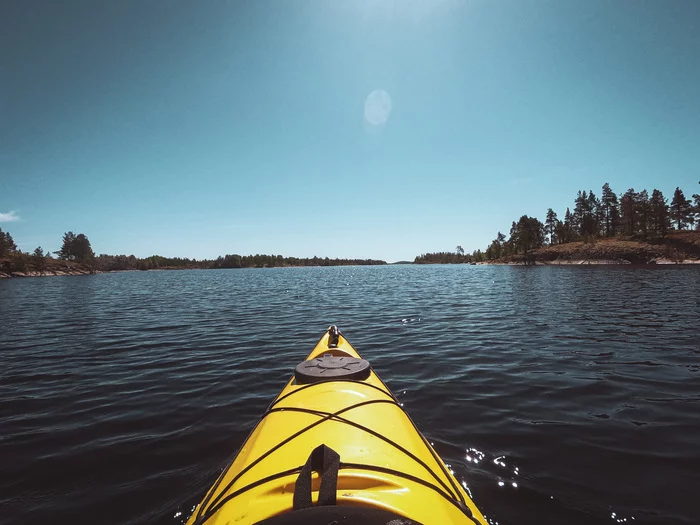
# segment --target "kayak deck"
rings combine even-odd
[[[293,376],[264,414],[230,465],[221,475],[189,520],[188,524],[258,523],[293,510],[298,497],[295,493],[300,475],[312,452],[322,444],[339,454],[334,490],[331,496],[336,506],[380,509],[422,524],[445,523],[486,524],[483,516],[377,374],[370,368],[366,379],[325,379],[311,383]],[[308,356],[306,362],[329,356],[362,359],[345,338],[331,327]],[[316,506],[324,496],[325,476],[311,475],[311,499]]]

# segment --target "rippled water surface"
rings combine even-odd
[[[176,525],[199,500],[260,415],[329,324],[335,323],[394,391],[493,524],[700,523],[700,268],[585,268],[454,266],[394,266],[386,267],[302,268],[128,273],[0,281],[0,523],[152,523]]]

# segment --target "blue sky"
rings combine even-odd
[[[563,214],[579,189],[599,190],[607,180],[615,191],[659,187],[669,199],[677,185],[689,196],[700,189],[700,1],[617,0],[403,1],[119,1],[4,1],[0,35],[0,227],[11,232],[21,249],[58,249],[64,231],[85,232],[97,253],[207,257],[228,253],[373,258],[396,261],[431,251],[483,248],[523,213],[543,218],[548,206]],[[387,95],[370,97],[374,125],[365,118],[367,97],[376,89]]]

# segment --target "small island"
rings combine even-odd
[[[700,194],[693,194],[693,200],[687,199],[678,186],[669,205],[661,190],[654,189],[650,196],[647,190],[637,191],[630,189],[618,197],[606,182],[599,199],[593,191],[578,191],[572,211],[567,207],[563,220],[559,220],[557,213],[551,207],[547,210],[544,224],[536,218],[525,215],[513,222],[508,237],[500,232],[487,248],[467,255],[460,245],[452,252],[426,253],[415,258],[415,264],[503,264],[548,265],[591,264],[700,264]]]

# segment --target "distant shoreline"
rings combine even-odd
[[[602,266],[617,267],[621,266],[636,267],[662,267],[695,266],[700,265],[700,259],[689,259],[676,261],[668,259],[660,259],[645,263],[633,262],[626,260],[613,260],[580,259],[572,260],[535,261],[533,264],[520,261],[489,261],[474,263],[451,263],[454,265],[501,266],[552,266],[561,267],[584,266]],[[39,277],[91,275],[130,272],[146,272],[169,271],[198,270],[207,271],[217,268],[157,268],[159,269],[139,270],[131,269],[102,271],[98,270],[92,271],[80,269],[64,270],[14,272],[8,273],[0,272],[0,279],[18,279]],[[426,266],[450,264],[450,263],[427,263],[419,264],[406,262],[392,264],[406,264],[418,266]],[[274,268],[319,268],[323,266],[284,266]],[[233,270],[252,269],[250,268],[225,268]]]
[[[189,270],[200,270],[204,271],[215,270],[234,270],[257,269],[290,268],[311,268],[334,267],[365,266],[384,266],[382,265],[361,265],[338,265],[332,266],[318,265],[314,266],[304,265],[290,265],[270,267],[215,268],[197,267],[176,267],[162,268],[142,269],[92,270],[85,268],[75,268],[63,270],[54,270],[15,272],[0,272],[0,279],[19,279],[37,277],[68,276],[93,275],[102,274],[132,272],[182,271]]]

